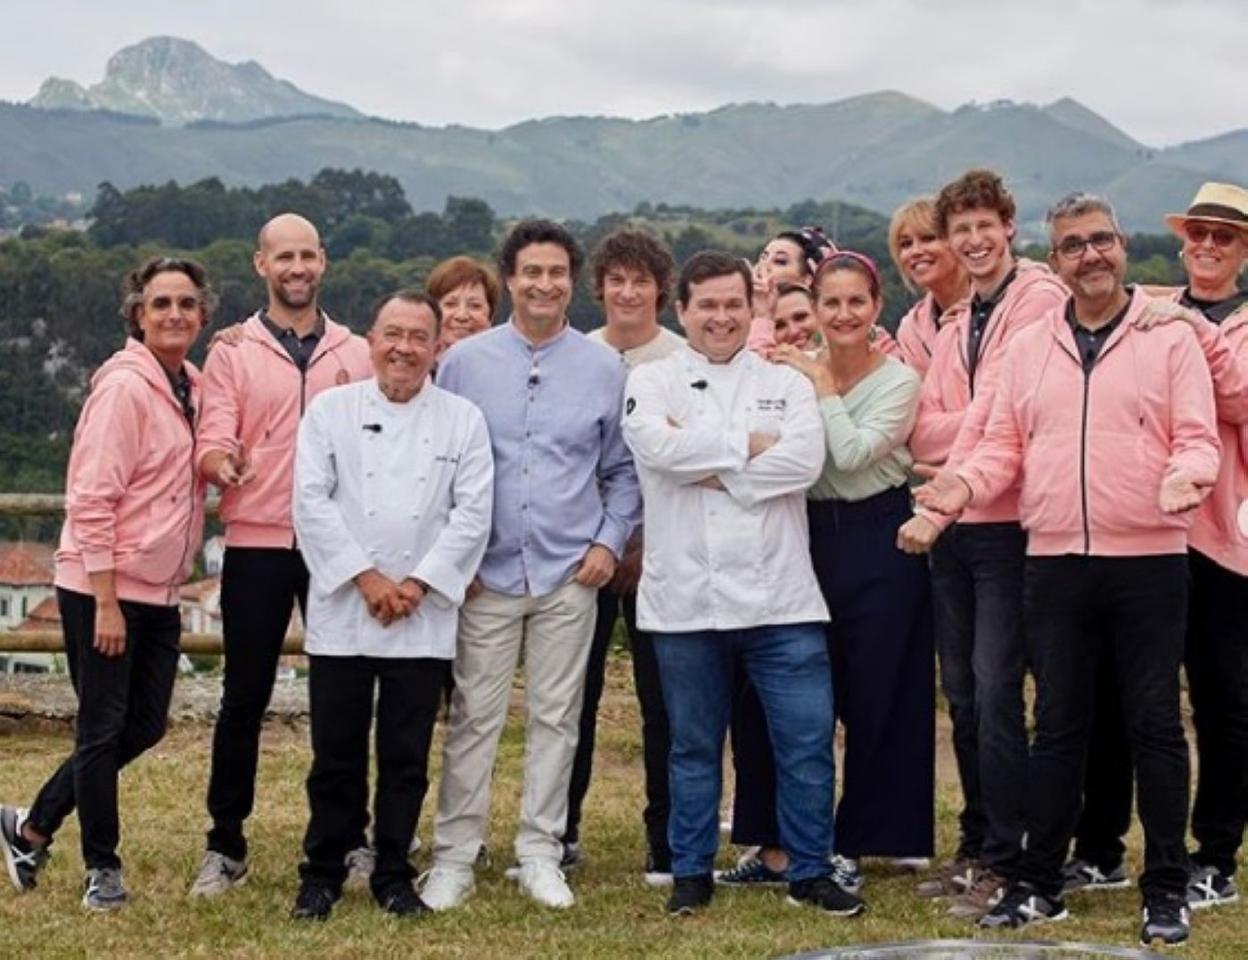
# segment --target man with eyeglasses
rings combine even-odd
[[[576,901],[560,868],[570,780],[599,589],[610,581],[641,511],[636,475],[619,427],[626,370],[623,361],[569,326],[566,313],[584,255],[566,228],[545,219],[519,222],[504,241],[498,261],[514,308],[510,321],[454,345],[439,363],[438,384],[480,406],[488,425],[495,465],[493,526],[477,582],[462,610],[434,836],[434,864],[421,893],[431,910],[448,910],[461,904],[475,889],[474,867],[488,822],[494,760],[506,717],[514,673],[523,649],[528,719],[523,796],[515,845],[520,890],[543,907],[567,908]]]
[[[305,648],[309,661],[310,728],[313,757],[307,784],[310,818],[305,837],[300,889],[292,912],[296,919],[327,920],[348,873],[346,856],[368,816],[369,733],[376,716],[376,789],[372,806],[376,863],[369,882],[380,909],[397,916],[418,916],[429,911],[414,891],[407,855],[427,786],[427,758],[441,695],[455,650],[458,610],[485,550],[492,505],[492,461],[484,418],[474,405],[433,385],[428,375],[438,351],[441,317],[438,303],[423,292],[402,291],[384,300],[368,334],[375,377],[317,396],[300,426],[295,470],[294,521],[311,577]]]
[[[1187,899],[1193,908],[1220,906],[1238,900],[1234,877],[1248,813],[1248,538],[1237,522],[1237,513],[1248,492],[1248,433],[1248,291],[1240,289],[1239,278],[1248,259],[1248,191],[1232,184],[1203,183],[1185,213],[1168,215],[1164,222],[1183,240],[1180,256],[1188,276],[1187,286],[1172,293],[1173,303],[1155,303],[1150,320],[1181,319],[1190,324],[1197,334],[1213,376],[1223,454],[1217,483],[1197,512],[1188,536],[1190,585],[1185,660],[1199,758],[1197,786],[1190,824],[1198,846],[1193,854]],[[1118,853],[1120,876],[1121,836],[1129,821],[1131,794],[1128,769],[1125,783],[1113,776],[1112,756],[1126,751],[1121,735],[1095,747],[1085,788],[1088,793],[1078,837],[1089,853],[1102,850]],[[1115,876],[1114,863],[1082,862],[1078,844],[1075,863],[1092,881]],[[1096,768],[1109,768],[1111,775],[1092,776]]]
[[[253,267],[267,286],[268,304],[240,325],[241,333],[214,346],[204,365],[204,408],[196,439],[200,475],[220,489],[226,548],[221,580],[224,674],[221,704],[214,732],[207,804],[212,821],[205,854],[189,892],[192,897],[218,897],[243,880],[248,870],[244,823],[253,810],[261,724],[270,700],[283,643],[296,601],[307,612],[308,573],[294,532],[291,504],[296,435],[307,404],[320,392],[371,375],[368,348],[363,338],[330,319],[318,306],[318,291],[327,263],[316,228],[302,216],[285,212],[268,221],[259,232]],[[361,828],[357,846],[366,842]]]
[[[1065,918],[1062,865],[1079,811],[1083,770],[1096,694],[1096,673],[1088,664],[1110,651],[1135,769],[1145,841],[1141,943],[1181,943],[1188,938],[1186,827],[1189,762],[1179,710],[1179,680],[1187,607],[1187,532],[1197,508],[1217,478],[1220,452],[1211,378],[1195,335],[1182,323],[1143,333],[1135,324],[1151,302],[1142,290],[1123,287],[1127,260],[1124,239],[1108,201],[1073,193],[1049,210],[1050,262],[1071,291],[1070,300],[1019,335],[1008,350],[983,437],[969,455],[953,462],[915,494],[921,505],[947,515],[994,496],[1021,475],[1020,515],[1028,536],[1024,594],[1025,637],[1029,662],[1036,677],[1036,728],[1027,765],[1025,815],[1027,843],[1003,898],[979,921],[984,927],[1011,927]]]

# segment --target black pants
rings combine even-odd
[[[308,573],[300,553],[293,549],[227,547],[225,552],[221,583],[221,609],[225,660],[222,700],[214,732],[207,804],[213,823],[207,839],[207,848],[239,861],[245,859],[248,850],[242,826],[253,809],[261,724],[271,698],[281,648],[296,600],[306,612]]]
[[[1036,677],[1036,728],[1027,769],[1026,809],[1027,847],[1020,857],[1017,875],[1051,897],[1061,893],[1061,869],[1079,814],[1082,783],[1096,696],[1096,670],[1090,666],[1103,648],[1111,648],[1138,787],[1138,807],[1145,834],[1145,868],[1140,885],[1146,898],[1157,893],[1184,894],[1187,878],[1184,838],[1188,801],[1188,753],[1180,718],[1179,669],[1182,656],[1187,604],[1186,556],[1178,555],[1134,557],[1069,556],[1028,558],[1025,571],[1024,606],[1028,655]]]
[[[397,884],[410,884],[413,874],[407,856],[428,786],[428,754],[449,661],[440,659],[310,656],[309,697],[313,762],[306,784],[310,813],[304,844],[305,859],[299,869],[302,880],[340,892],[347,873],[344,856],[357,845],[368,824],[369,736],[376,701],[375,743],[377,772],[373,805],[376,864],[370,883],[378,899]]]
[[[599,590],[596,623],[587,669],[578,740],[569,787],[567,824],[563,839],[567,843],[577,842],[584,801],[591,780],[597,713],[604,685],[606,660],[617,617],[623,615],[629,637],[635,689],[641,712],[646,805],[643,813],[648,849],[663,861],[669,857],[667,835],[669,800],[667,763],[670,744],[668,723],[651,635],[636,628],[636,595],[621,595],[605,587]]]
[[[1123,713],[1114,650],[1107,646],[1100,650],[1095,664],[1096,676],[1095,700],[1083,786],[1083,804],[1075,836],[1073,856],[1092,864],[1107,874],[1122,864],[1126,848],[1123,839],[1130,826],[1134,789],[1132,758]]]
[[[30,824],[38,833],[51,838],[77,805],[83,858],[88,870],[119,867],[118,771],[163,738],[179,656],[180,619],[178,607],[119,601],[126,627],[126,646],[123,655],[107,658],[94,649],[95,598],[57,587],[57,597],[70,673],[79,701],[74,750],[41,789],[30,811]]]
[[[1228,877],[1236,870],[1236,856],[1242,842],[1248,810],[1248,579],[1219,565],[1199,552],[1190,551],[1191,595],[1185,659],[1195,726],[1199,765],[1196,794],[1192,814],[1192,832],[1199,846],[1192,859],[1201,866],[1213,866]]]
[[[942,689],[948,701],[953,730],[953,744],[963,795],[958,856],[982,861],[1001,875],[1010,875],[1020,850],[1023,833],[1023,796],[1027,749],[1023,684],[1026,666],[1022,621],[1022,588],[1026,535],[1018,523],[958,523],[949,528],[937,541],[931,556],[935,633]]]
[[[911,515],[908,492],[898,487],[860,502],[813,501],[809,504],[810,538],[815,571],[832,616],[828,634],[836,716],[846,729],[845,766],[835,823],[834,848],[845,856],[930,856],[934,847],[935,681],[930,579],[925,558],[905,554],[895,546],[895,530]],[[748,692],[738,698],[734,739],[737,791],[734,801],[734,842],[775,845],[775,775],[761,709],[755,719],[745,715],[758,696]]]

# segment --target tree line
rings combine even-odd
[[[203,261],[221,298],[214,327],[248,316],[263,302],[264,290],[250,263],[258,229],[273,214],[290,209],[304,214],[320,227],[331,263],[323,282],[322,302],[331,315],[362,331],[378,298],[398,287],[420,285],[438,259],[458,252],[489,259],[507,226],[482,199],[449,196],[442,212],[413,212],[397,179],[379,173],[324,169],[307,181],[292,180],[256,188],[226,186],[215,177],[184,186],[174,183],[123,190],[101,183],[85,233],[28,226],[20,236],[0,241],[0,490],[60,491],[72,432],[90,373],[124,341],[124,329],[118,310],[122,274],[150,255],[183,252]],[[591,223],[572,221],[567,225],[588,251],[606,234],[626,224],[649,229],[670,244],[678,262],[700,249],[717,246],[751,258],[780,228],[821,223],[840,245],[867,252],[882,266],[887,324],[892,326],[912,301],[888,256],[886,217],[848,204],[807,200],[784,209],[707,211],[687,206],[643,203],[630,212],[604,216]],[[1177,240],[1162,235],[1131,238],[1132,279],[1153,283],[1181,283]],[[572,324],[584,330],[601,323],[587,276],[579,284],[569,311]],[[1045,250],[1032,246],[1023,254],[1042,259]],[[201,361],[205,336],[191,359]]]

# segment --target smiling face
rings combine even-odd
[[[204,308],[200,292],[191,278],[181,271],[169,270],[155,274],[143,289],[142,300],[134,309],[134,320],[142,334],[143,343],[170,369],[175,369],[181,364],[202,328],[204,321]]]
[[[261,231],[260,248],[254,255],[255,270],[266,282],[271,308],[283,307],[296,312],[315,306],[320,282],[326,268],[325,255],[315,228],[302,217],[287,214],[274,218]]]
[[[816,319],[825,341],[831,349],[861,348],[869,345],[871,329],[880,315],[882,303],[873,293],[870,281],[863,271],[850,268],[834,268],[823,271],[816,292]]]
[[[947,219],[947,239],[951,250],[970,275],[977,289],[982,293],[990,293],[1005,277],[1014,263],[1010,246],[1015,230],[1012,220],[1002,220],[1000,213],[994,209],[979,207],[951,213]]]
[[[1238,277],[1248,257],[1248,232],[1218,222],[1189,219],[1183,225],[1184,240],[1181,255],[1190,283],[1197,295],[1206,294],[1202,299],[1219,300],[1233,295],[1238,287]]]
[[[1123,288],[1127,263],[1126,249],[1110,217],[1100,210],[1054,221],[1051,230],[1052,253],[1049,258],[1050,264],[1075,298],[1076,308],[1082,302],[1092,305],[1102,304],[1117,296]],[[1076,254],[1074,250],[1081,242],[1084,248]]]
[[[482,283],[472,282],[459,285],[440,298],[439,305],[443,317],[441,339],[444,346],[449,346],[461,339],[465,339],[489,328],[491,323],[489,301]]]
[[[914,287],[927,292],[940,287],[959,274],[959,263],[947,240],[939,235],[934,223],[924,225],[917,224],[901,228],[897,240],[898,262],[905,279]]]
[[[562,323],[572,292],[571,262],[568,251],[558,243],[533,243],[520,249],[516,255],[514,275],[508,277],[506,282],[517,321],[523,326],[531,325],[546,328]]]
[[[688,345],[714,363],[728,362],[745,346],[752,318],[750,301],[743,276],[736,272],[713,277],[690,285],[687,306],[677,303],[677,314],[686,335]]]
[[[367,335],[373,367],[382,391],[392,401],[404,402],[420,391],[438,353],[438,324],[433,312],[427,304],[393,298],[383,305]]]
[[[607,326],[634,329],[657,323],[660,293],[657,281],[649,271],[618,264],[608,266],[603,274],[601,294]]]
[[[803,290],[794,290],[778,297],[773,313],[774,337],[777,344],[789,344],[800,350],[809,350],[817,347],[816,336],[818,328],[812,298]]]

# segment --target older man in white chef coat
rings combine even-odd
[[[789,900],[841,916],[862,912],[863,902],[837,885],[831,875],[833,781],[831,676],[825,636],[828,611],[815,578],[809,549],[805,491],[819,477],[825,455],[822,423],[810,383],[784,366],[770,364],[745,348],[751,321],[752,275],[741,259],[706,250],[684,264],[677,285],[677,310],[688,347],[631,371],[627,386],[623,435],[633,452],[643,492],[646,541],[637,605],[637,625],[652,633],[671,734],[669,839],[674,879],[668,912],[679,915],[703,909],[712,900],[724,739],[732,703],[734,665],[741,664],[760,695],[776,760],[779,836],[789,855]]]
[[[375,377],[318,395],[298,431],[293,521],[311,576],[306,635],[313,761],[306,785],[311,813],[293,916],[302,919],[327,919],[346,876],[345,853],[367,824],[369,733],[376,699],[376,749],[378,768],[373,808],[376,863],[370,886],[381,909],[397,915],[419,915],[427,909],[415,893],[406,856],[427,787],[427,759],[437,708],[456,645],[458,608],[483,556],[491,524],[493,464],[485,421],[475,405],[436,387],[427,377],[436,355],[440,329],[439,305],[423,293],[402,291],[382,302],[368,336]]]

